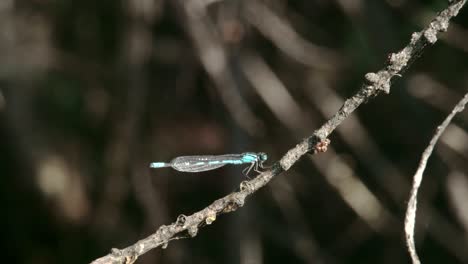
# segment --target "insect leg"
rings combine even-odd
[[[243,170],[243,174],[247,177],[248,177],[249,179],[248,174],[254,166],[255,164],[255,162],[251,162],[253,163],[248,167],[247,167]]]

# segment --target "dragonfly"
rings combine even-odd
[[[263,164],[268,158],[266,153],[261,152],[257,153],[253,152],[246,152],[241,154],[210,155],[179,156],[173,159],[169,162],[153,162],[150,164],[150,168],[159,168],[170,167],[178,171],[185,172],[199,172],[213,170],[229,164],[239,165],[244,164],[250,164],[250,166],[245,168],[243,172],[246,176],[253,168],[255,172],[260,172],[258,168],[264,168]]]

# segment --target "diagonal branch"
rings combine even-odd
[[[276,176],[289,169],[302,157],[308,153],[314,154],[320,152],[324,152],[329,142],[327,138],[353,111],[363,103],[383,92],[390,93],[391,79],[395,76],[401,76],[402,72],[408,67],[409,63],[417,58],[429,44],[434,44],[437,40],[438,33],[447,31],[450,18],[456,16],[467,0],[459,0],[450,2],[448,7],[437,15],[430,25],[420,32],[413,33],[410,43],[399,52],[391,54],[387,65],[377,73],[367,73],[365,77],[366,81],[357,93],[345,101],[343,105],[333,117],[332,117],[309,137],[305,139],[287,152],[278,162],[274,163],[272,167],[251,180],[242,182],[239,190],[215,201],[205,208],[189,216],[180,215],[177,221],[167,226],[162,226],[153,234],[122,250],[113,249],[111,253],[92,262],[92,264],[125,264],[134,263],[139,256],[154,248],[159,247],[165,248],[170,241],[185,236],[195,237],[200,227],[213,223],[220,214],[232,212],[243,206],[246,198],[267,184]]]

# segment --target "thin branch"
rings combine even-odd
[[[324,152],[329,142],[327,138],[341,122],[347,118],[352,112],[364,102],[376,96],[382,91],[389,93],[392,77],[400,75],[408,67],[408,63],[415,59],[414,55],[420,55],[426,46],[437,42],[437,33],[447,31],[450,19],[455,16],[467,0],[454,1],[431,22],[429,26],[422,31],[413,34],[410,42],[404,49],[391,55],[387,66],[379,72],[366,74],[366,82],[358,92],[346,101],[336,114],[310,136],[291,149],[277,162],[271,168],[260,174],[251,180],[242,182],[239,190],[215,201],[205,208],[189,216],[180,215],[177,221],[167,226],[162,226],[153,234],[122,250],[113,249],[111,253],[92,262],[94,264],[124,264],[134,263],[139,256],[161,245],[164,249],[172,238],[186,234],[192,237],[196,236],[200,227],[213,223],[220,214],[232,212],[243,206],[246,198],[270,182],[276,176],[289,169],[302,157],[308,153],[314,154],[320,152]]]
[[[411,191],[405,218],[405,228],[406,240],[408,248],[413,264],[417,264],[421,263],[417,254],[415,246],[414,237],[414,230],[416,217],[417,203],[417,194],[422,181],[424,171],[426,167],[427,161],[431,155],[434,147],[442,133],[443,133],[455,115],[459,112],[463,111],[465,106],[468,101],[468,94],[467,92],[463,98],[462,98],[443,122],[437,129],[429,144],[422,154],[420,162],[416,172],[413,177],[413,183]]]
[[[383,176],[374,178],[377,182],[390,196],[391,200],[397,204],[408,203],[408,191],[412,184],[394,164],[386,158],[383,152],[361,123],[358,116],[352,115],[335,130],[350,148],[357,159],[364,164],[371,174]],[[425,207],[427,214],[431,216],[431,222],[439,228],[427,230],[430,237],[455,256],[458,260],[466,262],[467,257],[465,253],[465,237],[462,232],[458,232],[456,226],[445,218],[440,210],[429,204]],[[323,116],[330,116],[335,112],[330,109],[337,109],[344,101],[331,88],[326,85],[320,74],[311,75],[310,85],[315,89],[309,89],[307,95],[315,104],[318,109],[322,111]],[[344,200],[353,208],[351,201],[347,201],[345,193],[354,193],[358,190],[353,190],[347,185],[340,190],[340,181],[333,181],[334,178],[347,177],[347,181],[360,180],[357,178],[349,177],[342,172],[336,172],[337,168],[348,165],[340,165],[340,157],[333,154],[333,148],[329,146],[326,156],[336,157],[328,164],[324,158],[311,159],[318,169],[325,166],[322,173],[329,182],[333,186],[341,193]],[[429,89],[436,90],[439,98],[452,103],[447,108],[444,104],[442,112],[450,112],[453,106],[460,99],[460,95],[441,93],[439,92],[450,90],[442,85],[434,87],[434,84],[419,79],[414,81],[415,90],[421,91]],[[375,231],[388,231],[392,232],[394,227],[399,227],[399,220],[387,212],[391,218],[379,215],[376,220],[380,227],[386,227]],[[450,137],[448,128],[441,140],[452,137],[454,144],[460,148],[464,148],[468,144],[460,143],[460,136]],[[355,211],[360,216],[359,210],[363,212],[369,211],[368,198],[366,198],[366,205]],[[426,103],[437,101],[432,94],[431,100],[425,100]],[[381,208],[386,211],[384,203]],[[448,155],[445,159],[452,159]],[[371,222],[366,223],[373,227]],[[393,188],[397,185],[401,188]],[[451,24],[450,31],[453,29]],[[362,195],[366,193],[358,193]],[[327,104],[320,103],[327,102]]]

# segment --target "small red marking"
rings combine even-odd
[[[330,140],[329,139],[325,139],[323,140],[316,145],[315,149],[316,153],[326,152],[327,150],[328,145],[330,144]]]

